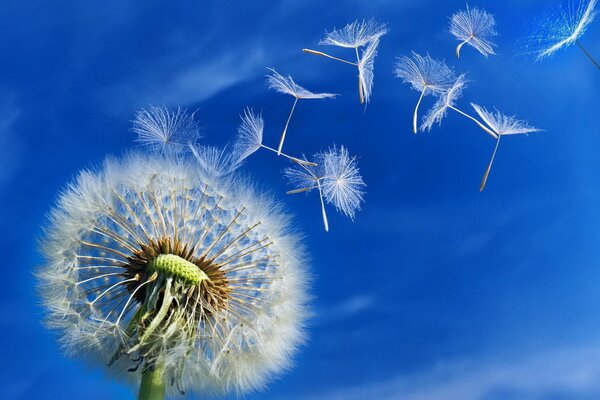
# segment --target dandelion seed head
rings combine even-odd
[[[493,47],[497,46],[491,39],[498,34],[495,29],[496,24],[493,16],[484,10],[476,8],[469,8],[467,4],[466,10],[457,12],[450,17],[450,33],[456,37],[459,41],[464,42],[474,48],[486,57],[490,54],[495,55]]]
[[[271,74],[267,75],[267,84],[269,88],[283,94],[287,94],[299,99],[316,99],[333,98],[337,96],[337,94],[327,93],[314,93],[295,83],[291,76],[285,77],[270,67]]]
[[[481,119],[499,136],[503,135],[524,134],[541,131],[540,129],[530,126],[528,122],[516,119],[514,116],[510,116],[503,114],[497,110],[495,112],[491,112],[476,104],[471,103],[472,106]]]
[[[430,131],[433,125],[438,122],[439,126],[447,113],[447,109],[454,106],[456,102],[462,95],[463,90],[467,87],[467,81],[464,74],[460,74],[452,86],[446,91],[440,94],[437,100],[427,114],[423,117],[423,121],[420,127],[420,131]]]
[[[394,71],[396,76],[402,79],[404,83],[410,84],[414,90],[428,94],[442,93],[450,88],[457,78],[452,68],[448,67],[444,61],[432,59],[429,54],[422,56],[413,51],[412,58],[405,56],[398,59]]]
[[[551,56],[559,50],[575,44],[579,38],[583,35],[597,14],[595,8],[597,4],[597,0],[568,0],[563,6],[547,13],[540,18],[536,23],[533,31],[530,35],[519,42],[523,54],[533,56],[538,61]]]
[[[136,113],[131,130],[137,134],[136,141],[143,145],[153,149],[165,152],[179,152],[187,147],[188,143],[194,142],[200,137],[199,134],[198,124],[195,122],[193,114],[188,114],[186,110],[179,108],[175,110],[171,110],[164,106],[160,107],[152,106],[148,109],[141,109]]]
[[[258,150],[262,146],[264,127],[264,120],[261,114],[257,114],[251,108],[246,108],[243,115],[240,116],[242,121],[237,130],[238,134],[234,146],[233,152],[238,162],[242,161]]]
[[[326,34],[325,38],[318,43],[321,45],[330,45],[348,48],[357,48],[366,45],[371,42],[379,40],[381,36],[385,35],[388,32],[386,24],[380,23],[373,19],[366,21],[364,20],[360,22],[357,20],[339,29],[335,29],[331,32]]]
[[[159,364],[164,366],[168,394],[176,394],[178,389],[201,392],[245,391],[261,387],[266,381],[289,366],[290,358],[303,339],[303,327],[306,316],[306,273],[303,249],[296,236],[288,232],[289,220],[271,200],[257,193],[243,180],[234,177],[225,182],[217,176],[208,176],[193,160],[154,153],[149,155],[132,154],[124,159],[108,159],[99,171],[83,171],[62,194],[50,216],[43,243],[44,265],[36,274],[46,311],[47,325],[58,333],[61,345],[69,355],[90,357],[124,380],[139,383],[143,368]],[[197,157],[219,158],[217,150],[198,148]],[[204,159],[203,164],[210,165],[213,161]]]
[[[324,196],[328,203],[333,204],[337,210],[342,212],[353,220],[357,210],[360,210],[360,204],[364,201],[363,197],[365,184],[361,176],[355,157],[350,157],[348,150],[343,146],[337,147],[335,146],[321,153],[320,157],[323,167],[323,173],[321,184]]]

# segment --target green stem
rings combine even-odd
[[[143,373],[139,391],[138,400],[163,400],[165,397],[165,385],[163,377],[164,371],[164,367],[159,365],[152,367],[146,368]]]

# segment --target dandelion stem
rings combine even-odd
[[[161,364],[152,366],[146,368],[142,374],[142,378],[139,391],[138,400],[163,400],[165,397],[165,385],[163,377],[164,373],[164,368]]]
[[[473,38],[472,34],[471,36],[464,41],[459,44],[456,48],[456,55],[458,59],[460,56],[460,51],[462,47],[463,46]]]
[[[598,69],[600,69],[600,65],[591,55],[582,45],[577,39],[576,43],[578,46],[584,53],[592,62]]]
[[[292,156],[290,156],[284,153],[281,153],[281,157],[282,156],[288,159],[301,165],[313,166],[314,167],[318,165],[316,163],[305,160],[300,159]],[[277,150],[268,146],[261,144],[260,147],[261,147],[272,152],[277,153]]]
[[[281,155],[282,150],[285,139],[286,133],[292,116],[299,98],[297,96],[295,99],[289,115],[280,140],[277,152],[277,155]]]
[[[418,109],[427,89],[428,85],[425,85],[422,91],[415,108],[413,116],[413,133],[416,135],[417,131]]]
[[[304,52],[325,57],[338,61],[355,66],[359,66],[356,63],[352,62],[336,57],[330,55],[323,52],[313,50],[304,48],[306,49],[302,49]]]
[[[498,135],[475,118],[468,114],[452,106],[447,107],[466,117],[473,121],[481,128],[487,133],[493,137],[493,138],[498,139]]]
[[[327,217],[324,203],[322,191],[321,186],[318,180],[317,181],[317,185],[319,192],[320,199],[322,211],[322,215],[324,226],[325,231],[328,232],[329,230],[328,220]]]
[[[501,137],[501,136],[502,135],[498,136],[496,144],[494,150],[487,168],[482,179],[482,181],[480,187],[480,192],[484,190],[491,168],[495,158],[496,152],[497,152]]]

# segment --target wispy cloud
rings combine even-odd
[[[14,131],[14,126],[20,115],[20,111],[12,97],[6,96],[0,97],[0,193],[8,182],[18,171],[21,165],[22,159],[21,155],[22,149],[17,136]]]
[[[244,52],[227,51],[220,54],[213,55],[208,62],[202,59],[185,64],[170,72],[165,71],[165,68],[158,67],[150,69],[138,77],[129,76],[124,80],[106,88],[100,95],[101,99],[109,100],[108,103],[112,109],[122,111],[124,107],[139,107],[140,105],[151,104],[172,106],[177,105],[189,105],[203,101],[234,85],[244,81],[254,76],[262,76],[264,64],[264,52],[260,47]]]
[[[493,360],[487,359],[455,360],[441,362],[429,369],[416,373],[396,376],[390,379],[359,385],[351,385],[322,392],[317,394],[291,398],[298,400],[360,400],[364,399],[393,400],[399,399],[416,400],[479,400],[495,398],[510,399],[526,399],[557,398],[552,396],[571,399],[600,397],[600,344],[575,347],[529,354],[523,353],[516,359]]]

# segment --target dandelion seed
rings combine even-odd
[[[314,157],[314,161],[317,166],[297,165],[293,167],[286,168],[283,172],[288,181],[294,188],[286,193],[293,194],[307,192],[316,189],[319,193],[322,215],[325,231],[329,231],[329,226],[325,206],[325,202],[332,204],[340,211],[354,220],[355,212],[360,209],[360,205],[363,201],[363,189],[365,184],[360,175],[355,157],[350,157],[347,149],[343,145],[339,148],[335,147],[318,153]]]
[[[442,119],[446,116],[448,108],[454,108],[456,102],[462,95],[463,90],[467,87],[467,81],[464,74],[461,74],[450,88],[439,96],[437,101],[424,117],[421,125],[419,129],[422,131],[430,131],[434,123],[441,125]]]
[[[136,141],[143,145],[166,152],[171,151],[178,152],[186,148],[189,142],[194,142],[199,138],[198,125],[194,120],[194,116],[179,108],[175,110],[170,110],[165,107],[158,107],[152,106],[148,110],[142,109],[137,112],[131,130],[138,135]]]
[[[191,143],[190,142],[189,147],[199,165],[201,173],[207,177],[216,178],[225,178],[234,172],[239,165],[234,156],[235,153],[228,152],[226,148],[221,149],[213,146],[197,146]]]
[[[48,325],[58,332],[63,349],[71,355],[91,357],[123,379],[140,383],[140,398],[160,399],[183,390],[202,393],[233,391],[242,392],[257,388],[289,365],[290,358],[303,338],[302,330],[306,316],[306,279],[304,254],[297,237],[288,233],[289,221],[269,199],[257,193],[240,180],[207,175],[186,157],[152,153],[150,155],[134,154],[123,160],[108,160],[98,172],[82,172],[61,196],[50,217],[43,246],[45,265],[38,271],[37,278],[46,309]],[[199,148],[197,153],[202,165],[214,165],[221,156],[221,152]]]
[[[378,39],[369,43],[369,45],[362,51],[362,56],[358,62],[359,80],[359,94],[361,103],[369,103],[372,91],[374,76],[374,60],[377,53],[377,48],[380,40]]]
[[[487,111],[486,109],[476,104],[470,103],[476,112],[482,119],[497,135],[497,141],[487,168],[484,174],[480,187],[480,192],[484,189],[499,146],[501,137],[506,135],[525,134],[541,131],[540,129],[531,126],[525,121],[519,120],[512,116],[505,115],[496,110],[495,113]]]
[[[358,77],[359,99],[361,104],[368,103],[371,95],[373,80],[374,59],[377,53],[377,48],[381,37],[387,33],[387,26],[372,19],[368,21],[357,22],[358,20],[348,24],[343,28],[339,29],[335,29],[319,42],[319,45],[330,45],[347,48],[352,48],[355,50],[356,62],[351,61],[336,57],[323,52],[310,49],[303,49],[304,52],[329,58],[344,63],[358,67]],[[359,48],[367,46],[362,53],[362,58],[359,54]]]
[[[536,62],[554,54],[560,49],[576,44],[593,63],[596,67],[600,69],[600,65],[584,47],[579,40],[585,32],[597,14],[595,8],[598,0],[570,0],[566,2],[566,6],[558,9],[546,15],[539,20],[535,28],[535,32],[528,37],[521,40],[521,46],[524,52],[535,56]]]
[[[241,118],[242,122],[238,128],[238,135],[234,147],[233,156],[235,163],[239,165],[248,157],[261,148],[265,149],[278,154],[278,151],[263,144],[264,120],[262,115],[256,114],[252,109],[247,108]],[[284,153],[279,154],[299,164],[307,163],[312,166],[312,163],[302,159],[290,156]]]
[[[460,49],[467,43],[486,57],[490,54],[495,55],[493,48],[497,45],[491,39],[498,34],[495,29],[495,21],[493,16],[484,10],[476,8],[470,9],[467,4],[466,11],[460,11],[452,15],[450,19],[450,33],[456,37],[461,42],[456,49],[456,55],[460,58]]]
[[[360,22],[357,20],[340,29],[335,29],[331,32],[326,34],[325,38],[318,43],[321,45],[331,45],[341,47],[357,49],[379,39],[388,32],[386,25],[378,22],[373,19],[366,21],[364,20]]]
[[[395,75],[403,80],[403,82],[411,85],[413,89],[421,93],[416,105],[413,116],[413,133],[417,133],[418,108],[424,96],[430,94],[441,94],[451,88],[456,79],[455,72],[442,61],[432,59],[428,54],[424,57],[414,52],[411,58],[404,56],[398,59],[394,69]]]
[[[437,101],[424,117],[421,125],[419,129],[422,131],[430,131],[434,123],[438,123],[440,126],[442,120],[446,115],[448,109],[452,110],[474,122],[489,135],[496,139],[498,136],[497,134],[474,117],[459,109],[455,106],[455,102],[462,96],[462,92],[466,87],[467,81],[464,74],[460,74],[450,89],[440,94]]]
[[[360,174],[355,157],[350,157],[347,149],[343,145],[339,148],[334,146],[321,154],[324,172],[322,180],[323,194],[328,202],[334,204],[337,210],[342,212],[353,220],[357,210],[360,210],[360,205],[363,201],[363,188],[366,186]]]
[[[295,99],[290,112],[280,139],[279,145],[276,154],[281,155],[288,127],[297,103],[299,99],[316,99],[333,98],[337,96],[336,94],[328,93],[314,93],[307,90],[294,82],[291,76],[285,77],[276,72],[274,69],[268,69],[273,73],[267,76],[267,84],[269,88],[275,90],[280,93],[293,96]]]

